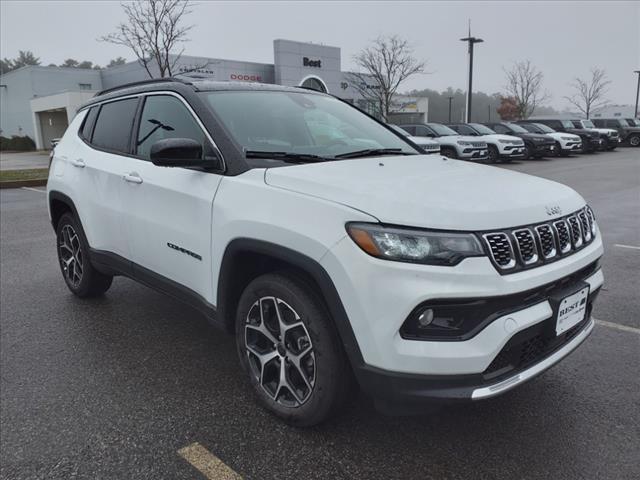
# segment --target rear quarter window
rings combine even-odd
[[[129,98],[131,99],[120,100],[104,104],[101,107],[95,125],[91,142],[96,147],[111,151],[118,153],[129,153],[130,147],[130,139],[133,122],[138,102],[138,98]]]
[[[99,107],[93,107],[89,109],[89,110],[84,120],[80,130],[80,134],[82,138],[89,142],[91,141],[91,137],[97,116]]]

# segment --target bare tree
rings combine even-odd
[[[408,42],[396,35],[386,37],[380,36],[369,46],[353,57],[354,61],[361,71],[350,73],[348,77],[351,84],[365,99],[376,102],[382,115],[387,118],[391,109],[391,101],[393,96],[404,81],[413,75],[424,73],[425,62],[417,60],[413,55],[413,51]]]
[[[608,90],[608,86],[611,82],[607,77],[605,70],[593,67],[591,70],[591,77],[590,81],[581,79],[576,77],[574,81],[571,85],[576,91],[575,95],[563,97],[582,112],[588,119],[592,110],[606,105],[609,102],[604,98]]]
[[[530,59],[525,61],[515,62],[509,70],[503,68],[506,75],[507,83],[505,87],[508,96],[514,98],[517,108],[518,118],[525,119],[532,115],[535,109],[550,98],[549,94],[543,89],[543,74],[535,66],[531,64]]]
[[[121,4],[127,18],[126,22],[121,23],[116,27],[116,31],[99,39],[99,40],[130,48],[140,63],[145,69],[150,78],[153,78],[152,65],[158,67],[160,77],[171,76],[175,67],[183,52],[184,48],[176,52],[177,47],[188,40],[187,35],[194,25],[182,26],[182,18],[191,12],[189,0],[142,0]]]

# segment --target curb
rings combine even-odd
[[[31,187],[46,186],[47,182],[47,179],[33,179],[31,180],[26,180],[10,181],[0,182],[0,189],[5,189],[27,187]]]

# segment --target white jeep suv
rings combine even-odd
[[[484,125],[476,123],[469,123],[467,124],[460,124],[448,125],[448,127],[462,135],[477,137],[481,136],[481,139],[487,142],[489,158],[492,163],[496,163],[500,161],[507,163],[515,159],[524,159],[526,149],[524,141],[520,138],[511,135],[499,134],[495,131]]]
[[[198,308],[213,323],[234,334],[240,362],[262,406],[294,425],[313,425],[329,417],[344,404],[355,384],[373,396],[381,409],[413,408],[434,400],[478,400],[496,396],[527,381],[564,358],[587,338],[595,325],[589,314],[604,279],[598,263],[604,249],[592,211],[575,191],[558,183],[506,170],[419,153],[406,139],[347,103],[326,94],[290,87],[163,79],[124,86],[100,93],[81,108],[56,148],[47,185],[48,210],[56,233],[59,262],[67,287],[80,298],[106,293],[116,275],[125,275]]]
[[[429,123],[425,124],[416,124],[400,125],[401,128],[408,132],[411,136],[432,138],[440,144],[440,148],[441,154],[449,158],[456,159],[479,161],[487,159],[489,154],[487,143],[483,140],[469,136],[460,135],[455,131],[443,125],[435,123]]]

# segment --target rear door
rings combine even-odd
[[[91,107],[85,118],[80,134],[83,140],[68,160],[77,176],[76,188],[80,190],[78,197],[82,200],[77,206],[90,246],[94,249],[109,252],[128,259],[131,254],[124,230],[125,218],[128,209],[123,200],[122,195],[124,186],[123,175],[128,168],[129,161],[130,137],[138,101],[137,97],[114,101]]]
[[[156,274],[160,276],[152,279],[162,281],[168,279],[197,293],[211,302],[211,264],[212,209],[214,196],[222,178],[221,169],[217,171],[189,168],[155,166],[150,160],[150,148],[156,141],[169,138],[187,138],[195,140],[202,144],[204,158],[211,161],[213,166],[222,164],[216,155],[216,150],[203,125],[183,98],[175,94],[165,93],[157,94],[153,93],[145,96],[134,141],[136,159],[132,159],[126,174],[137,181],[127,184],[123,198],[130,212],[126,216],[126,228],[132,252],[133,267],[142,275]]]

